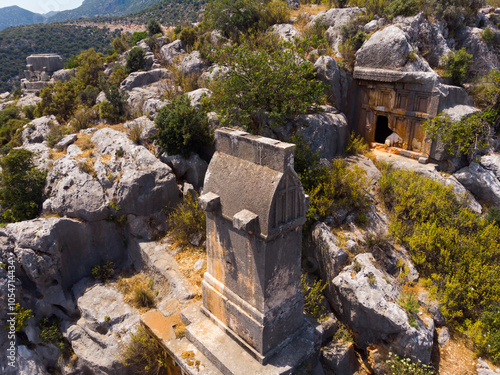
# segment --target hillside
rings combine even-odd
[[[115,35],[106,29],[101,29],[94,27],[87,27],[53,24],[37,24],[39,25],[20,26],[9,28],[0,32],[0,84],[0,92],[11,90],[13,86],[19,86],[19,76],[25,68],[26,62],[26,57],[34,53],[56,53],[61,55],[65,59],[80,52],[81,50],[88,49],[92,47],[98,51],[106,51]]]
[[[12,6],[8,7],[0,8],[0,31],[8,27],[22,25],[27,25],[39,23],[43,23],[45,21],[45,17],[37,13],[32,12],[17,6]]]
[[[128,14],[139,11],[152,5],[158,2],[158,0],[140,0],[136,1],[132,0],[85,0],[81,6],[75,9],[60,12],[48,19],[48,22],[55,22],[81,18],[83,17],[108,16],[118,16]]]

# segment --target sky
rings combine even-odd
[[[52,11],[60,11],[69,9],[73,9],[81,5],[84,0],[0,0],[0,8],[15,5],[33,12],[43,14]]]

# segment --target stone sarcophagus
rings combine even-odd
[[[203,302],[202,311],[249,351],[257,359],[264,365],[270,357],[297,335],[301,333],[304,322],[303,311],[303,298],[300,286],[302,227],[305,221],[308,202],[298,177],[293,168],[294,145],[230,129],[223,128],[216,131],[216,151],[211,161],[205,178],[204,193],[199,199],[200,205],[207,213],[207,269],[203,283]]]

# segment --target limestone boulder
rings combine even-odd
[[[24,126],[22,133],[22,139],[25,144],[34,143],[41,143],[47,140],[48,134],[50,133],[50,129],[51,125],[59,125],[54,115],[45,116],[32,120],[31,122]]]
[[[476,27],[463,27],[458,30],[455,37],[457,46],[456,49],[465,48],[467,52],[473,55],[472,65],[471,65],[470,69],[473,74],[478,74],[480,75],[489,73],[492,70],[496,70],[500,69],[500,57],[493,46],[489,46],[482,38],[483,29]],[[496,28],[490,28],[496,36],[497,40],[500,38],[500,31]]]
[[[355,256],[353,264],[344,268],[340,274],[333,279],[337,301],[334,305],[341,320],[347,323],[357,336],[357,344],[364,348],[375,343],[390,342],[392,351],[401,356],[408,357],[415,361],[419,360],[425,364],[430,362],[433,342],[434,326],[431,319],[425,324],[418,316],[414,316],[416,327],[409,325],[408,315],[396,302],[400,293],[395,282],[391,282],[391,277],[378,270],[375,264],[375,260],[370,252]]]
[[[500,208],[500,182],[495,175],[495,173],[484,168],[479,164],[472,162],[469,166],[465,167],[454,173],[454,177],[465,187],[481,200],[492,204]]]
[[[336,374],[343,374],[347,375],[356,373],[356,366],[357,362],[353,344],[351,343],[340,341],[333,341],[321,349],[321,363]]]
[[[123,295],[113,288],[101,284],[91,285],[87,279],[83,280],[73,288],[77,301],[77,305],[82,317],[74,324],[68,324],[64,330],[66,336],[78,358],[76,369],[82,373],[89,372],[93,374],[130,374],[132,370],[125,368],[118,358],[118,354],[138,325],[140,320],[139,312],[128,305],[123,300]],[[82,293],[83,286],[87,286]]]
[[[172,64],[173,62],[175,57],[186,53],[186,45],[183,41],[179,40],[175,40],[175,41],[163,46],[160,51],[160,53],[162,57],[168,64]]]
[[[492,368],[484,359],[480,358],[479,358],[476,366],[477,372],[478,375],[496,375],[500,374],[500,368]]]
[[[340,108],[341,100],[341,89],[340,74],[340,70],[335,60],[330,56],[322,56],[317,59],[314,65],[317,74],[319,79],[327,86],[327,93],[329,101],[334,104],[336,108]]]
[[[198,154],[192,153],[189,158],[185,158],[181,155],[168,155],[164,154],[159,158],[172,169],[178,181],[185,181],[192,185],[198,191],[203,185],[205,176],[208,166],[207,162],[200,158]]]
[[[62,150],[66,149],[69,145],[73,144],[77,139],[78,138],[77,134],[71,134],[64,136],[55,146],[55,148],[58,150]]]
[[[17,107],[22,109],[23,107],[28,106],[36,105],[43,100],[38,96],[34,94],[26,94],[21,97],[18,101],[16,105]]]
[[[124,122],[124,127],[129,128],[127,129],[132,129],[136,128],[141,131],[141,139],[147,139],[157,133],[157,129],[156,129],[154,121],[150,120],[147,116],[142,116],[130,121]]]
[[[470,105],[455,105],[455,106],[447,108],[442,111],[446,116],[447,114],[452,122],[458,122],[464,117],[471,114],[479,111],[478,109]]]
[[[351,19],[363,13],[365,9],[356,7],[349,8],[333,8],[329,10],[320,12],[316,16],[312,16],[308,26],[311,27],[315,22],[319,22],[326,26],[327,28],[325,35],[335,52],[339,53],[339,46],[342,40],[341,33],[342,26],[346,25]]]
[[[197,109],[200,109],[201,103],[202,98],[205,96],[209,97],[212,95],[212,91],[208,89],[204,88],[201,88],[187,93],[187,95],[190,100],[190,104]]]
[[[320,113],[299,115],[293,123],[297,128],[297,134],[300,134],[306,142],[310,145],[313,152],[318,152],[321,158],[330,160],[342,153],[345,147],[348,131],[348,126],[346,116],[332,107],[327,106],[323,107],[324,111]]]
[[[129,91],[133,89],[133,88],[145,86],[158,81],[162,79],[170,77],[171,74],[169,70],[162,68],[152,70],[148,71],[136,72],[131,73],[128,77],[123,80],[120,85],[120,89],[125,91]]]
[[[47,171],[51,162],[49,155],[50,148],[44,143],[29,143],[22,146],[22,147],[34,153],[33,160],[35,165],[38,169]]]
[[[23,345],[19,345],[17,349],[17,371],[16,369],[12,372],[7,371],[3,374],[7,374],[30,375],[34,374],[45,375],[49,374],[45,368],[43,360],[34,352],[30,350],[27,346]]]
[[[159,100],[165,92],[169,86],[163,79],[158,81],[147,85],[146,86],[136,87],[127,92],[128,97],[127,102],[131,113],[142,113],[144,105],[150,100]]]
[[[68,81],[76,75],[76,69],[62,69],[53,73],[52,78],[52,80],[57,81],[65,82]]]
[[[500,154],[498,153],[491,153],[493,154],[489,154],[482,156],[481,155],[480,163],[482,167],[494,173],[494,174],[500,181]]]
[[[300,33],[293,25],[289,24],[277,24],[272,26],[271,26],[269,30],[274,33],[275,33],[282,39],[288,41],[293,41],[295,38],[300,36]]]
[[[214,64],[206,71],[200,76],[200,81],[206,83],[214,80],[220,78],[222,78],[227,71],[228,71],[228,67],[217,65],[219,64]]]
[[[43,205],[44,212],[50,212],[90,221],[106,219],[111,214],[131,214],[139,216],[150,215],[162,210],[167,206],[175,206],[179,199],[174,175],[169,167],[161,162],[144,147],[136,145],[130,140],[126,134],[108,128],[104,128],[95,132],[92,137],[92,141],[95,146],[94,157],[85,160],[69,155],[55,161],[47,179],[46,191],[48,198]]]
[[[145,39],[144,39],[137,43],[137,47],[141,48],[142,49],[147,53],[152,51],[149,45],[147,44]]]
[[[154,120],[158,114],[161,108],[162,108],[169,103],[168,101],[152,98],[144,101],[144,103],[142,107],[142,113],[146,116],[147,116],[152,120]]]
[[[200,74],[207,68],[207,64],[203,60],[199,51],[195,51],[184,57],[184,58],[181,64],[181,71],[184,76]]]

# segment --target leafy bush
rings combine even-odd
[[[204,236],[206,232],[206,216],[204,211],[199,207],[198,200],[198,196],[195,194],[188,194],[180,204],[169,215],[170,230],[168,232],[176,243],[181,246],[185,246],[189,244],[189,240],[190,236],[200,233]]]
[[[104,70],[104,57],[102,53],[97,52],[92,48],[88,49],[90,50],[82,51],[76,58],[77,65],[78,67],[76,77],[76,82],[77,80],[79,90],[83,90],[90,86],[98,87],[99,73]]]
[[[346,325],[340,322],[339,323],[337,330],[334,335],[333,338],[334,341],[342,341],[348,343],[355,343],[354,336]]]
[[[399,295],[398,299],[398,303],[403,309],[409,313],[414,314],[418,313],[419,311],[419,302],[417,298],[414,293],[408,293],[404,292]]]
[[[339,47],[341,53],[343,58],[346,62],[348,66],[352,68],[355,62],[355,55],[366,39],[366,33],[361,29],[362,21],[360,18],[354,17],[349,22],[342,26],[341,30],[342,42]]]
[[[451,187],[445,187],[441,184],[408,171],[395,170],[386,166],[383,170],[383,177],[379,180],[380,194],[384,203],[393,215],[389,229],[393,236],[409,248],[412,260],[422,276],[427,278],[431,291],[439,300],[443,313],[452,324],[463,327],[468,318],[472,323],[478,320],[483,311],[487,311],[500,302],[500,265],[498,261],[500,254],[500,229],[496,224],[489,222],[467,209],[455,195]]]
[[[484,110],[483,115],[490,117],[489,122],[498,130],[500,123],[500,71],[496,70],[493,70],[484,77],[482,77],[478,84],[473,89],[475,105]]]
[[[101,103],[99,107],[100,113],[101,118],[108,121],[112,123],[116,123],[122,121],[127,117],[128,113],[127,97],[128,97],[127,93],[121,92],[117,86],[113,85],[104,89],[106,100]]]
[[[474,154],[487,149],[490,136],[492,132],[490,125],[483,113],[477,112],[464,117],[459,121],[455,122],[451,121],[449,116],[441,114],[428,121],[424,122],[423,126],[429,136],[435,141],[439,139],[446,148],[447,152],[457,155],[464,154]]]
[[[40,333],[39,337],[42,343],[55,345],[57,347],[64,357],[68,357],[72,353],[72,349],[70,344],[65,340],[61,332],[60,327],[60,321],[55,317],[50,318],[46,317],[39,323]]]
[[[487,44],[491,46],[494,45],[496,37],[495,38],[495,33],[490,29],[492,28],[486,27],[481,33],[481,39]]]
[[[158,129],[158,134],[152,137],[153,141],[161,147],[162,151],[172,154],[180,154],[187,156],[192,152],[197,152],[203,147],[214,143],[213,131],[209,128],[207,114],[191,106],[189,98],[184,94],[173,99],[171,103],[163,107],[160,111],[155,121],[155,125]]]
[[[489,355],[492,361],[498,365],[500,362],[500,306],[493,306],[492,308],[482,313],[478,321],[471,326],[468,331],[469,334],[472,338],[476,345],[478,355]]]
[[[236,47],[226,47],[219,51],[216,59],[219,64],[227,67],[228,71],[218,76],[217,80],[213,82],[211,102],[216,111],[221,117],[221,125],[240,126],[253,133],[259,133],[264,126],[279,126],[295,116],[307,112],[311,107],[315,107],[324,101],[324,85],[321,81],[317,80],[313,64],[306,61],[301,61],[293,48],[287,49],[282,45],[278,48],[270,51],[266,50],[260,50],[252,51],[247,44]]]
[[[39,117],[49,115],[54,115],[59,122],[65,122],[72,116],[77,105],[77,92],[78,88],[74,80],[69,81],[64,83],[60,81],[54,84],[50,84],[40,90],[40,96],[42,101],[38,103],[34,112],[35,117]]]
[[[496,225],[500,227],[500,209],[499,209],[495,207],[491,207],[488,211],[486,218],[487,221],[495,223]]]
[[[94,125],[98,121],[99,117],[99,113],[98,106],[92,108],[88,108],[84,106],[78,106],[71,120],[71,127],[73,131],[77,132],[81,130],[86,129]]]
[[[148,23],[147,25],[147,29],[150,36],[153,36],[157,34],[162,33],[162,31],[160,23],[155,19],[151,19]]]
[[[307,280],[307,274],[303,274],[301,277],[301,286],[304,298],[304,310],[309,314],[316,320],[324,320],[326,317],[326,309],[323,303],[324,300],[323,291],[326,287],[326,283],[322,283],[321,280],[317,280],[310,286]]]
[[[364,155],[368,153],[369,149],[368,146],[365,141],[361,136],[357,136],[353,134],[351,134],[348,139],[345,150],[345,154],[350,155],[360,154]]]
[[[303,140],[303,138],[299,133],[290,138],[290,142],[296,144],[294,155],[294,169],[299,177],[305,192],[309,195],[312,190],[325,180],[327,171],[327,167],[320,165],[320,158],[318,153],[312,151],[309,144]]]
[[[120,353],[119,357],[122,364],[128,367],[131,367],[133,373],[148,375],[166,375],[168,373],[169,362],[167,359],[167,355],[161,345],[157,342],[155,338],[150,335],[142,325],[139,325],[136,331],[131,334],[130,342],[124,347]]]
[[[125,70],[127,74],[143,69],[144,69],[145,65],[145,52],[142,48],[138,47],[133,47],[130,51],[126,59],[126,63]]]
[[[134,32],[132,35],[131,45],[135,45],[142,40],[148,37],[148,35],[147,31],[143,31],[141,32]]]
[[[461,85],[464,83],[471,65],[472,63],[472,55],[466,52],[465,47],[457,51],[453,51],[448,54],[442,58],[444,68],[445,72],[444,76],[451,79],[454,85]]]
[[[110,261],[106,261],[103,265],[95,265],[91,270],[91,274],[94,279],[102,282],[106,282],[110,279],[111,279],[114,274],[114,262]]]
[[[387,10],[387,14],[390,19],[392,19],[398,16],[402,16],[407,17],[412,16],[418,13],[421,9],[421,1],[417,0],[394,0],[389,3]]]
[[[26,309],[21,307],[20,303],[16,303],[15,308],[15,332],[19,332],[23,329],[26,324],[27,320],[33,317],[33,313],[31,309]]]
[[[39,213],[43,200],[43,191],[46,181],[46,172],[39,171],[35,166],[33,160],[34,153],[24,149],[13,149],[8,155],[4,156],[0,162],[2,170],[0,173],[0,196],[1,218],[2,222],[15,222],[35,218]]]
[[[20,146],[21,142],[21,136],[22,128],[26,123],[27,121],[20,118],[19,110],[13,106],[9,106],[0,112],[0,143],[1,147],[0,152],[1,154],[5,154],[9,152],[13,147]]]
[[[420,364],[420,360],[418,363],[414,363],[408,358],[402,358],[395,354],[389,352],[389,358],[386,362],[389,367],[389,375],[433,375],[434,373],[432,366]]]

